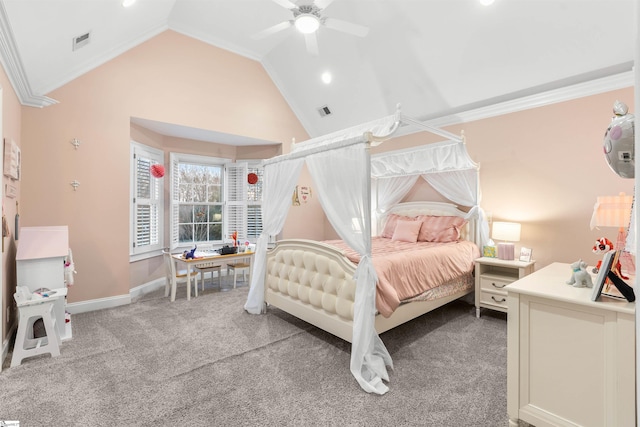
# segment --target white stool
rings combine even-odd
[[[236,288],[237,278],[237,272],[238,270],[242,270],[243,280],[244,282],[245,278],[245,270],[251,267],[249,263],[243,263],[237,262],[239,263],[231,264],[227,264],[227,274],[230,274],[228,270],[233,270],[233,282],[234,288]]]
[[[61,341],[55,321],[65,321],[65,319],[57,319],[53,313],[54,304],[58,299],[66,296],[66,288],[50,291],[51,296],[45,297],[32,294],[26,286],[20,286],[14,295],[19,311],[19,322],[12,356],[11,367],[19,366],[24,358],[49,353],[53,357],[59,356]],[[41,317],[43,321],[46,337],[34,338],[33,329],[34,323]]]

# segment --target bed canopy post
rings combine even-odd
[[[478,214],[477,219],[475,222],[474,241],[479,244],[481,250],[483,250],[482,246],[484,243],[482,238],[482,234],[481,229],[483,226],[484,216],[483,212],[480,207],[480,199],[481,195],[480,184],[480,168],[479,163],[476,169],[476,194],[475,196],[476,204],[478,207]]]

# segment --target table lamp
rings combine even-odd
[[[512,222],[504,222],[494,221],[493,226],[492,237],[494,241],[502,241],[497,244],[498,252],[498,258],[504,260],[514,260],[515,250],[515,244],[510,242],[516,242],[520,240],[521,224]]]
[[[617,240],[613,249],[622,251],[619,258],[622,268],[625,272],[634,274],[635,270],[635,264],[633,258],[629,252],[625,251],[627,228],[630,223],[632,204],[633,206],[633,196],[622,193],[616,196],[598,196],[594,209],[590,224],[591,229],[602,227],[614,227],[618,228]]]

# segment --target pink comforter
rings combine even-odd
[[[378,278],[376,298],[377,309],[384,317],[389,317],[402,301],[419,295],[426,291],[472,271],[474,267],[474,260],[480,256],[480,251],[474,243],[467,241],[462,241],[450,243],[440,243],[424,242],[410,243],[392,240],[388,238],[374,237],[372,241],[372,259]],[[341,240],[332,240],[323,242],[341,249],[349,259],[357,265],[361,257]]]

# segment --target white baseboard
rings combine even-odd
[[[8,354],[9,348],[15,332],[17,328],[16,322],[13,323],[9,328],[6,338],[2,343],[2,347],[0,355],[0,371],[2,371],[2,366]]]
[[[165,278],[160,278],[131,289],[128,294],[73,303],[67,303],[66,310],[71,314],[75,314],[93,311],[130,304],[134,300],[143,295],[161,288],[165,286]]]
[[[76,314],[120,306],[129,304],[136,299],[148,293],[164,287],[166,282],[164,278],[160,278],[131,289],[128,295],[124,295],[66,304],[66,310],[71,314]],[[2,347],[0,353],[0,372],[2,369],[2,365],[8,354],[10,345],[16,328],[16,324],[11,325],[5,340],[2,343]],[[69,336],[72,334],[69,331]]]

